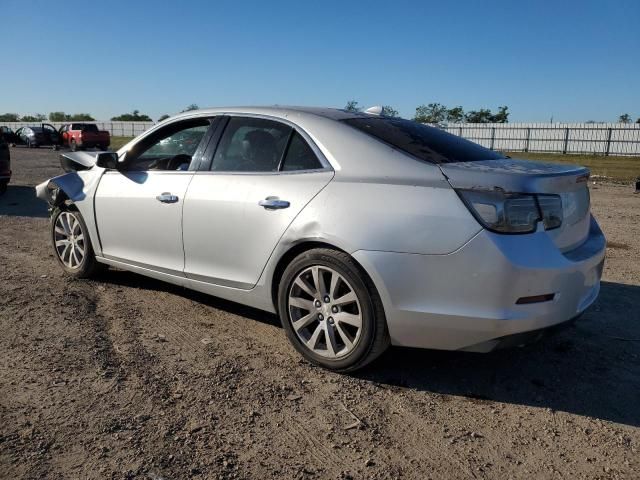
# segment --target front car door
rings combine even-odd
[[[195,165],[202,154],[213,121],[209,118],[194,118],[173,122],[143,137],[124,155],[124,168],[117,170],[107,170],[101,178],[95,197],[96,222],[103,256],[108,259],[183,277],[184,259],[182,236],[182,210],[187,188],[194,174]]]
[[[190,184],[184,205],[183,230],[185,257],[185,274],[190,279],[228,287],[251,289],[257,282],[270,256],[287,227],[304,207],[334,176],[333,170],[305,133],[293,125],[271,119],[256,117],[234,116],[229,118],[218,143],[214,135],[206,157],[214,156],[211,165],[204,171],[198,171]]]

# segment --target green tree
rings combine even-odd
[[[382,107],[382,115],[388,117],[399,117],[399,112],[396,110],[391,106],[386,105]]]
[[[50,121],[55,122],[81,121],[96,121],[89,113],[81,113],[67,114],[61,111],[56,112],[50,112],[48,117]]]
[[[489,109],[481,109],[476,111],[474,110],[468,112],[465,118],[467,122],[472,123],[489,123],[493,121],[493,116]]]
[[[5,114],[0,114],[0,121],[5,122],[16,122],[20,120],[20,116],[18,114],[14,113],[3,113]]]
[[[618,121],[620,123],[628,124],[632,122],[631,118],[629,114],[626,113],[619,116]]]
[[[200,107],[196,104],[191,104],[187,106],[182,112],[186,112],[196,110],[200,109],[198,108]]]
[[[40,114],[36,114],[34,115],[28,115],[21,117],[21,121],[28,122],[40,122],[45,120],[47,116]]]
[[[157,122],[161,122],[166,119],[169,118],[170,118],[170,116],[166,114],[164,114],[158,118]]]
[[[358,106],[358,102],[354,100],[349,100],[344,108],[344,110],[352,112],[357,112],[361,110],[362,109]]]
[[[67,120],[70,121],[95,121],[95,119],[90,114],[86,113],[76,113],[67,116]]]
[[[464,112],[462,106],[459,106],[446,110],[445,118],[447,122],[454,123],[459,123],[463,121],[465,117]]]
[[[111,118],[112,121],[142,121],[151,122],[152,120],[148,115],[144,114],[140,114],[139,110],[133,110],[133,112],[124,114],[117,116]]]
[[[508,123],[508,118],[509,114],[507,106],[502,106],[498,108],[498,112],[496,114],[492,114],[490,118],[490,122],[495,123]]]
[[[447,108],[445,106],[438,103],[431,103],[427,105],[421,105],[416,108],[416,112],[413,120],[420,123],[439,123],[444,121],[446,117]]]
[[[69,116],[64,113],[66,112],[59,111],[55,112],[50,112],[48,117],[50,121],[55,122],[62,122],[67,121],[68,117]]]

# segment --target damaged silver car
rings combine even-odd
[[[278,314],[293,346],[307,359],[329,369],[347,371],[360,368],[379,356],[389,345],[484,352],[506,345],[522,345],[546,328],[576,318],[598,297],[606,241],[591,213],[586,168],[514,160],[436,128],[401,119],[333,109],[274,107],[270,108],[221,108],[187,112],[162,122],[113,153],[64,153],[60,159],[66,173],[37,186],[38,195],[52,204],[51,241],[59,265],[72,276],[87,277],[110,265]]]

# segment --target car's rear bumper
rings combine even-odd
[[[392,344],[413,347],[455,350],[489,351],[504,343],[504,337],[539,330],[573,319],[584,311],[596,298],[599,292],[606,242],[604,236],[596,222],[592,218],[589,236],[581,246],[563,255],[544,231],[528,235],[500,235],[483,230],[458,250],[448,255],[422,255],[388,252],[358,251],[353,255],[370,274],[383,300]],[[552,294],[552,300],[526,304],[515,303],[520,300],[535,296]]]

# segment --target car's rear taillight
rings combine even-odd
[[[487,229],[500,233],[530,233],[536,231],[538,221],[543,221],[546,230],[559,227],[562,222],[562,204],[561,197],[557,195],[545,195],[504,193],[498,190],[489,191],[479,190],[461,190],[456,190],[473,215]]]

